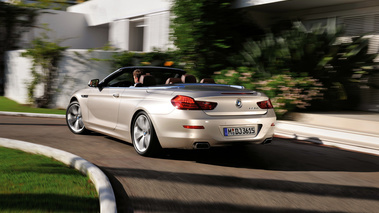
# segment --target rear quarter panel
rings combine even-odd
[[[146,88],[142,89],[135,88],[130,90],[126,90],[124,94],[120,97],[121,99],[119,110],[118,123],[116,129],[116,133],[119,137],[123,137],[123,139],[130,142],[131,140],[131,128],[134,116],[140,111],[145,111],[149,116],[152,121],[154,126],[158,125],[155,118],[156,115],[166,115],[170,113],[175,109],[172,105],[170,101],[172,97],[172,91],[156,92],[150,93]]]

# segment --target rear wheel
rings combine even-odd
[[[139,112],[135,118],[133,123],[132,136],[133,145],[137,153],[144,156],[152,156],[158,153],[161,149],[161,147],[157,137],[152,123],[150,119],[146,113],[144,112]]]
[[[85,128],[82,117],[81,108],[78,102],[76,101],[74,101],[69,104],[69,105],[66,112],[66,122],[69,128],[73,133],[78,134],[85,134],[89,131]]]

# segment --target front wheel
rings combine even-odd
[[[157,137],[152,123],[150,119],[146,113],[144,112],[139,112],[135,118],[133,124],[132,135],[132,139],[133,145],[137,153],[144,156],[152,156],[156,154],[160,151],[161,147]]]
[[[89,131],[85,128],[82,117],[81,108],[78,102],[76,101],[74,101],[69,104],[69,105],[66,112],[66,122],[69,128],[73,133],[78,134],[85,134]]]

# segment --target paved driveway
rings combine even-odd
[[[379,208],[379,157],[363,154],[276,138],[271,145],[261,145],[242,148],[222,148],[205,151],[167,150],[162,156],[155,158],[148,158],[137,155],[130,144],[99,134],[94,134],[82,136],[72,134],[67,128],[63,119],[17,117],[9,116],[0,116],[0,137],[28,141],[64,150],[80,156],[99,166],[109,177],[115,190],[119,212],[307,212],[376,212]]]

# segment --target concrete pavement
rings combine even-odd
[[[303,140],[315,143],[338,147],[355,151],[379,155],[379,113],[358,113],[350,112],[348,113],[297,113],[293,114],[292,121],[287,121],[279,120],[276,124],[276,135],[280,137],[295,138],[293,139]],[[27,116],[38,117],[45,117],[64,118],[64,115],[52,115],[29,113],[0,112],[0,115]],[[112,202],[105,205],[110,205],[115,207],[114,195],[108,191],[103,195],[100,194],[105,192],[98,185],[99,190],[99,198],[103,197],[107,202]],[[88,171],[88,169],[94,167],[88,162],[80,165],[78,170]],[[32,145],[25,145],[25,142],[13,142],[15,143],[19,143],[23,149],[29,149],[33,150]],[[107,185],[111,187],[108,179],[103,178],[100,185]],[[5,139],[0,139],[5,144],[13,143],[12,141]],[[52,152],[50,149],[49,154],[58,155],[59,150]],[[113,209],[108,206],[103,208],[108,210]],[[70,162],[75,162],[71,160],[67,160]],[[109,212],[105,210],[100,212]],[[112,210],[111,212],[114,212],[118,210]],[[70,152],[65,155],[69,156]],[[72,159],[71,155],[68,159]],[[86,165],[90,165],[87,169]],[[75,157],[73,158],[80,159]]]
[[[379,113],[350,111],[351,112],[330,112],[308,113],[292,113],[288,116],[289,120],[278,120],[276,124],[275,134],[276,136],[296,139],[324,145],[333,146],[345,149],[372,154],[379,155]],[[28,116],[37,117],[44,117],[65,118],[65,115],[52,115],[36,113],[3,112],[1,112],[0,110],[0,115]]]

